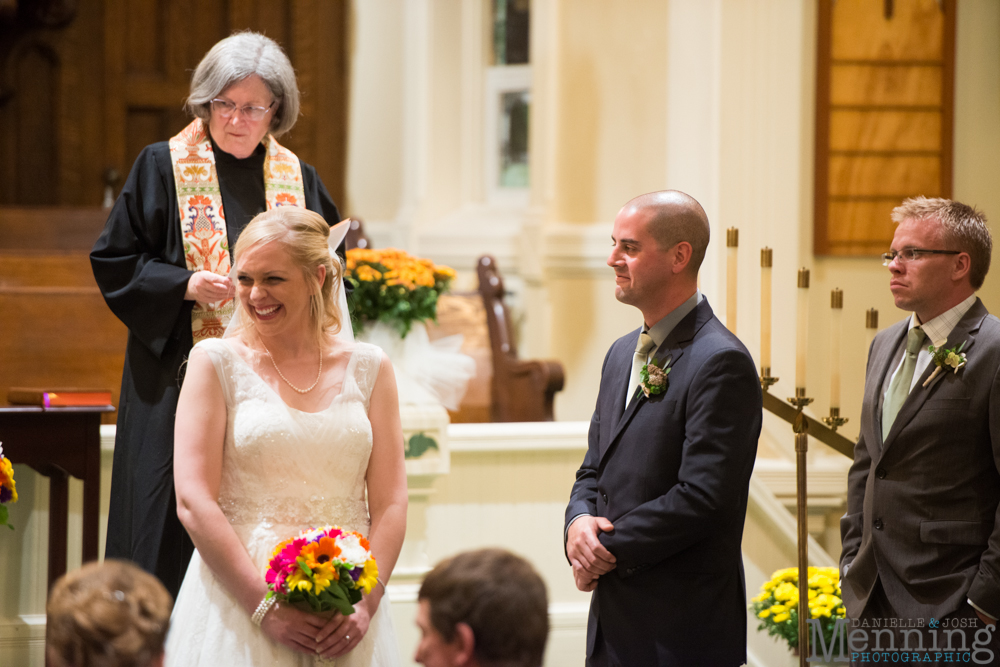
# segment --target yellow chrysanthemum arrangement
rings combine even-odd
[[[798,568],[785,568],[774,573],[771,579],[761,586],[761,593],[752,599],[751,607],[760,621],[758,630],[767,630],[769,635],[782,637],[793,650],[798,648],[798,604],[799,600],[798,577]],[[842,600],[838,569],[834,567],[808,567],[808,601],[811,618],[819,620],[826,642],[831,643],[836,619],[846,618],[846,612]]]
[[[11,530],[14,527],[7,522],[9,517],[7,503],[16,503],[18,499],[11,461],[2,455],[2,446],[0,446],[0,526],[7,525]]]
[[[366,323],[380,321],[393,325],[404,338],[415,321],[435,320],[438,296],[446,291],[456,274],[450,267],[438,265],[427,259],[416,258],[401,250],[391,248],[382,250],[362,249],[348,250],[346,256],[346,276],[355,284],[350,302],[352,325],[357,336]]]

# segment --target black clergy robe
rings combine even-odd
[[[183,300],[191,272],[186,268],[175,184],[167,141],[147,146],[138,157],[90,256],[94,275],[109,307],[129,330],[118,415],[105,557],[129,559],[159,578],[176,598],[194,546],[177,516],[172,467],[175,413],[182,379],[181,366],[193,346],[191,315],[194,302]],[[263,147],[243,161],[214,148],[231,249],[235,247],[236,235],[255,214],[264,210]],[[331,225],[339,220],[339,212],[313,167],[303,162],[301,166],[307,208],[321,214]]]

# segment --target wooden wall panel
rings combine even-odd
[[[348,0],[93,0],[77,3],[71,21],[50,26],[19,22],[0,24],[0,206],[41,205],[96,206],[103,201],[105,171],[113,166],[124,178],[142,147],[171,137],[191,119],[182,111],[193,69],[215,43],[235,30],[251,29],[262,32],[282,44],[295,66],[303,96],[301,123],[282,141],[316,167],[335,200],[343,206],[346,152]]]
[[[892,16],[886,19],[886,5],[885,1],[861,0],[836,0],[835,6],[837,28],[833,34],[831,42],[831,56],[838,60],[908,60],[935,59],[940,57],[944,43],[945,14],[941,10],[939,0],[891,0]]]
[[[888,215],[906,196],[951,196],[955,0],[897,0],[883,3],[864,0],[820,0],[817,70],[817,82],[814,222],[816,255],[873,255],[887,250],[894,233]]]
[[[940,65],[856,65],[850,64],[842,65],[834,63],[831,72],[831,83],[830,104],[834,107],[850,106],[911,108],[924,106],[938,109],[942,98],[942,74]]]
[[[20,198],[23,203],[39,205],[58,200],[58,188],[57,171],[58,159],[57,112],[59,68],[58,56],[42,43],[32,43],[15,56],[13,64],[17,89],[23,92],[14,99],[17,128],[16,147],[13,157],[14,193],[21,193]]]
[[[916,112],[912,111],[867,111],[842,109],[830,112],[830,151],[887,151],[898,150],[912,152],[937,152],[942,140],[941,116],[939,111]]]
[[[65,3],[73,6],[67,15],[72,21],[48,24],[26,19],[0,25],[0,184],[0,206],[31,204],[58,205],[100,205],[102,191],[104,129],[101,111],[103,107],[102,3],[92,2]],[[34,62],[29,71],[24,71],[22,58],[28,54]],[[22,161],[24,153],[31,153],[34,163],[29,166]]]
[[[284,139],[284,143],[304,160],[315,167],[339,207],[342,217],[346,217],[350,211],[346,196],[346,172],[348,92],[349,67],[348,52],[349,16],[347,2],[323,0],[289,0],[291,30],[289,55],[296,68],[302,99],[302,114],[296,126]],[[343,82],[343,86],[332,86],[322,83],[330,79]]]
[[[876,198],[868,199],[854,198],[850,200],[835,200],[830,203],[830,214],[832,219],[842,221],[837,225],[831,226],[829,233],[830,242],[840,247],[853,249],[852,254],[870,254],[878,250],[866,239],[870,236],[893,238],[894,226],[890,218],[891,211],[899,202]]]
[[[128,77],[147,77],[159,79],[166,79],[166,51],[164,42],[169,36],[159,27],[167,24],[167,6],[159,0],[131,0],[126,6],[127,15],[114,17],[110,20],[123,28],[125,45],[126,73]]]
[[[910,193],[917,193],[932,196],[940,196],[940,161],[938,157],[904,156],[831,155],[829,162],[830,176],[828,192],[832,202],[841,197],[853,198],[884,197],[898,200]]]

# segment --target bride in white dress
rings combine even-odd
[[[329,228],[320,215],[298,207],[279,207],[258,215],[243,231],[236,246],[237,322],[224,339],[199,342],[192,351],[177,409],[174,470],[179,516],[197,548],[178,594],[165,653],[167,666],[304,666],[322,663],[343,666],[394,666],[400,663],[384,586],[396,562],[404,539],[407,497],[403,445],[395,381],[391,365],[379,348],[334,337],[339,324],[350,329],[346,314],[342,322],[335,295],[341,282],[341,267],[327,248]],[[378,564],[380,582],[355,607],[355,613],[326,620],[278,602],[267,609],[264,572],[276,544],[302,530],[332,524],[366,533]]]

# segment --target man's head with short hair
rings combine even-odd
[[[907,219],[923,222],[938,220],[944,232],[943,242],[951,249],[962,251],[969,255],[971,262],[969,281],[974,290],[981,288],[991,263],[992,237],[984,213],[971,206],[952,200],[940,198],[927,198],[923,196],[917,196],[903,201],[901,205],[893,209],[891,218],[896,225]]]
[[[524,559],[503,549],[493,548],[461,553],[438,564],[426,577],[419,591],[418,625],[423,635],[414,660],[429,667],[457,665],[488,667],[539,667],[542,663],[548,631],[547,593],[544,583],[532,566]]]
[[[983,214],[968,206],[951,200],[916,197],[906,200],[892,212],[892,218],[897,224],[890,250],[888,266],[891,275],[890,288],[897,308],[914,312],[921,323],[925,323],[954,307],[972,295],[982,284],[989,267],[992,245],[991,236]],[[906,250],[925,251],[913,253]]]
[[[616,298],[623,303],[634,306],[642,312],[647,325],[652,326],[664,316],[693,295],[696,291],[698,271],[705,256],[710,237],[710,228],[706,212],[695,199],[679,191],[668,190],[640,195],[623,206],[616,217],[612,234],[613,249],[606,263],[614,269],[616,276]]]
[[[629,202],[623,207],[647,208],[652,211],[652,216],[647,223],[649,231],[658,243],[661,250],[667,251],[682,241],[691,244],[691,256],[687,268],[690,273],[696,276],[704,259],[710,238],[710,227],[707,215],[699,202],[689,195],[677,190],[666,190],[640,195]]]

